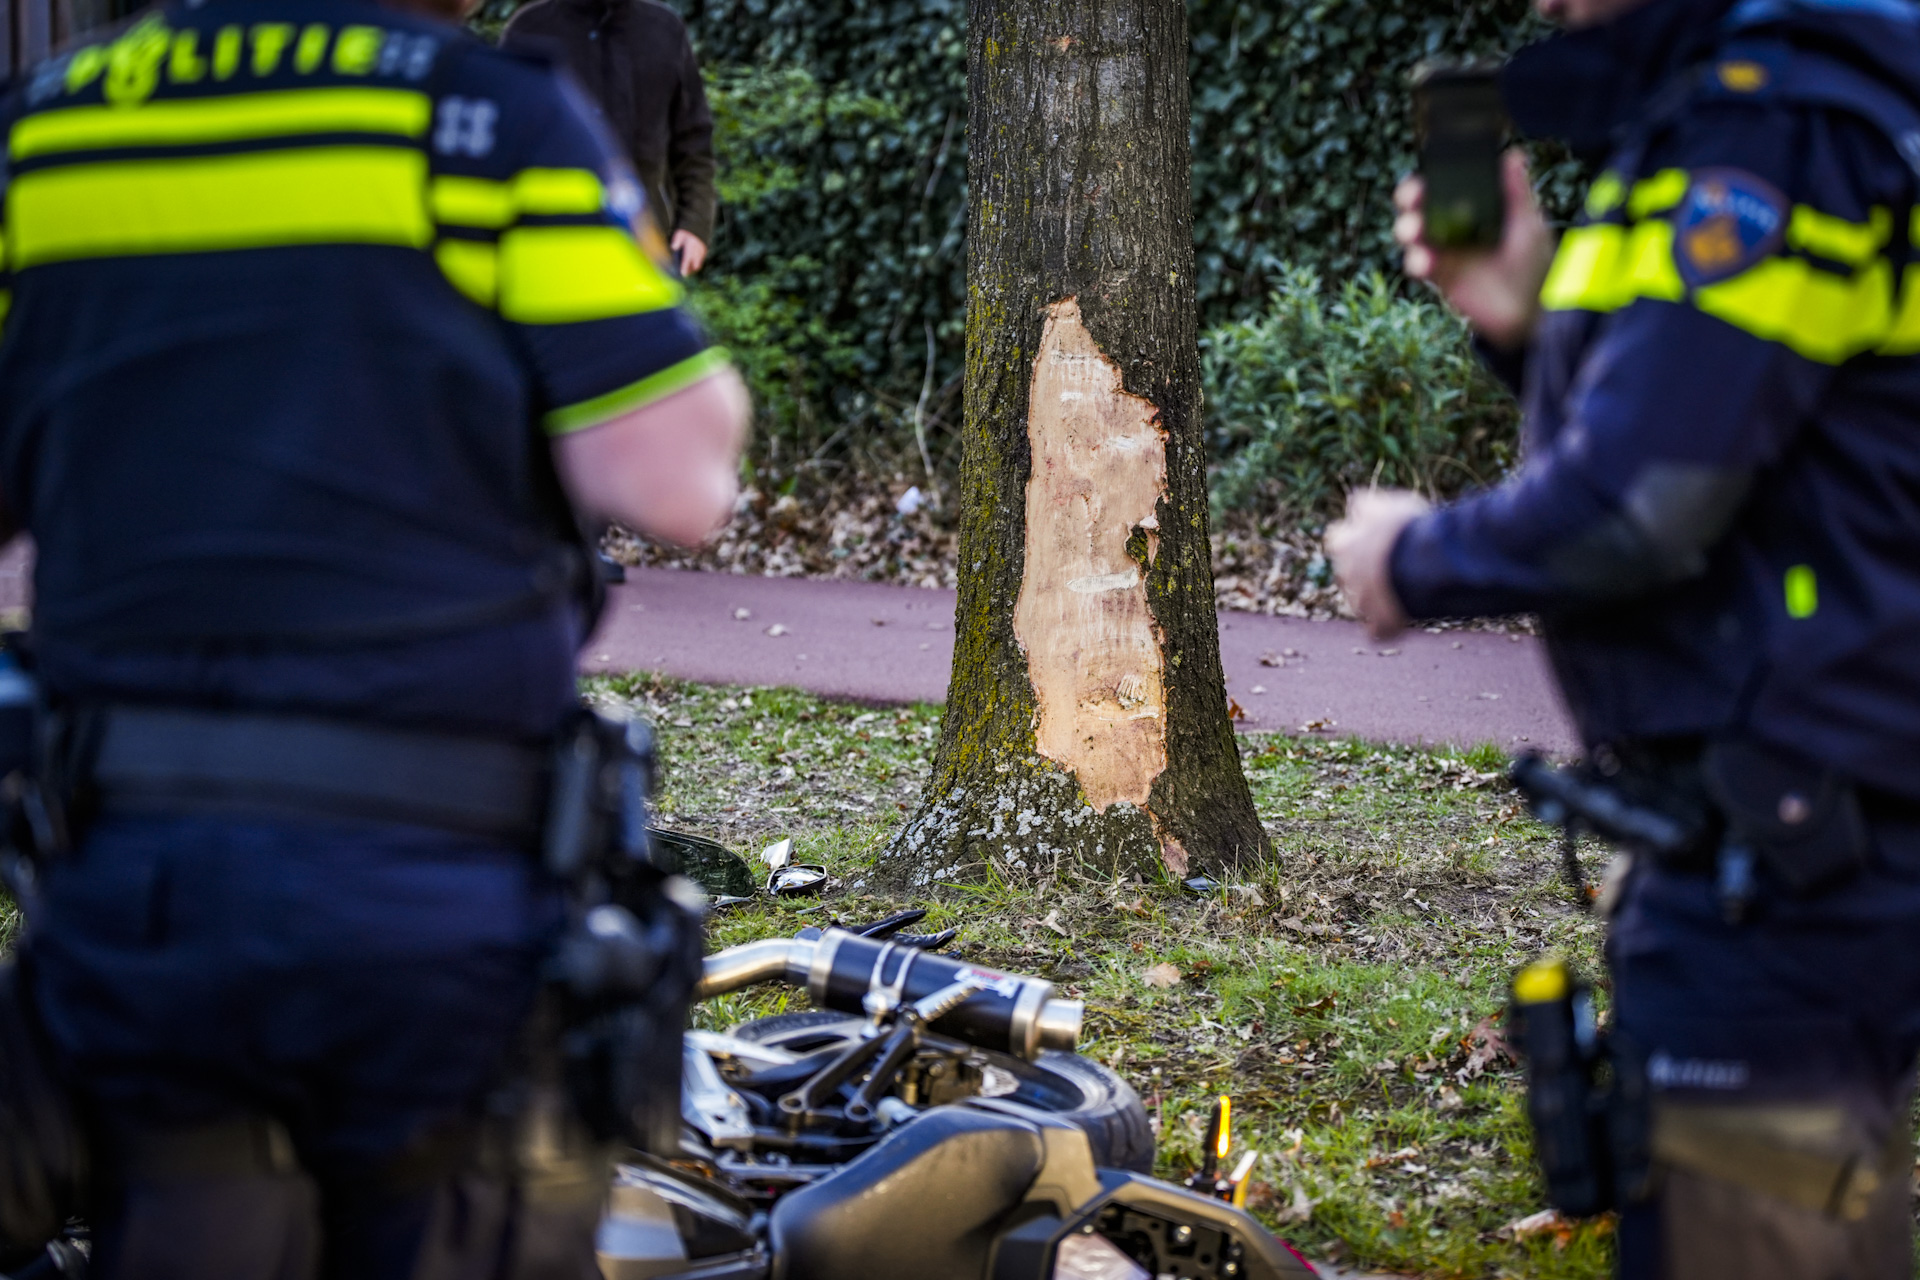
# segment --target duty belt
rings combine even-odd
[[[395,822],[523,843],[539,839],[551,766],[548,751],[501,740],[411,731],[367,724],[281,715],[117,706],[82,710],[72,720],[78,791],[106,811],[219,812]]]

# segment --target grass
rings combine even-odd
[[[930,927],[959,926],[964,953],[980,962],[1048,977],[1090,1008],[1084,1052],[1120,1071],[1140,1089],[1159,1125],[1162,1175],[1183,1176],[1197,1164],[1205,1114],[1218,1093],[1234,1094],[1239,1144],[1261,1151],[1255,1211],[1310,1254],[1346,1265],[1438,1277],[1602,1277],[1611,1251],[1605,1223],[1516,1241],[1503,1227],[1543,1207],[1512,1061],[1499,1054],[1498,1018],[1512,971],[1544,950],[1558,950],[1597,974],[1599,924],[1573,910],[1554,876],[1555,846],[1500,781],[1498,751],[1416,751],[1341,740],[1244,738],[1245,768],[1279,856],[1205,898],[1164,886],[1090,880],[1042,888],[994,881],[911,902],[844,889],[871,862],[917,796],[939,728],[938,708],[877,709],[829,703],[792,691],[719,689],[639,676],[589,682],[594,697],[634,705],[657,723],[666,770],[661,815],[671,825],[719,838],[751,857],[763,844],[792,835],[799,859],[827,865],[836,881],[825,900],[732,908],[714,921],[714,946],[785,934],[822,919],[870,920],[906,904],[931,907]],[[763,989],[705,1005],[702,1023],[718,1027],[806,1001],[798,993]]]

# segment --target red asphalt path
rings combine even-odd
[[[612,587],[606,620],[583,654],[582,669],[591,672],[657,671],[696,682],[797,687],[827,697],[878,703],[940,702],[945,695],[952,656],[955,593],[878,584],[659,570],[631,570],[627,585]],[[1219,618],[1228,693],[1243,709],[1242,731],[1315,732],[1410,744],[1493,745],[1571,754],[1576,742],[1550,682],[1539,645],[1532,637],[1462,632],[1415,632],[1387,644],[1372,643],[1358,625],[1228,613]]]
[[[955,593],[869,583],[633,569],[626,585],[612,587],[606,618],[581,660],[588,672],[651,670],[702,683],[797,687],[826,697],[876,703],[941,702],[945,695],[952,656]],[[1312,732],[1410,744],[1493,745],[1571,753],[1576,746],[1534,638],[1484,633],[1412,633],[1386,645],[1371,642],[1355,623],[1307,621],[1228,612],[1219,617],[1228,693],[1243,710],[1242,731]],[[30,598],[31,550],[18,542],[0,557],[0,609],[23,606]]]

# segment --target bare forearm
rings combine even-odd
[[[678,393],[611,422],[559,438],[555,443],[556,463],[570,498],[579,509],[597,518],[615,521],[647,536],[684,545],[696,545],[716,533],[730,518],[737,493],[738,462],[745,443],[750,402],[738,376],[730,370],[707,378]]]

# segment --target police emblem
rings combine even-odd
[[[1788,220],[1788,202],[1773,186],[1742,170],[1710,169],[1696,173],[1674,217],[1675,233],[1674,254],[1680,274],[1688,285],[1696,288],[1734,277],[1779,250]]]

